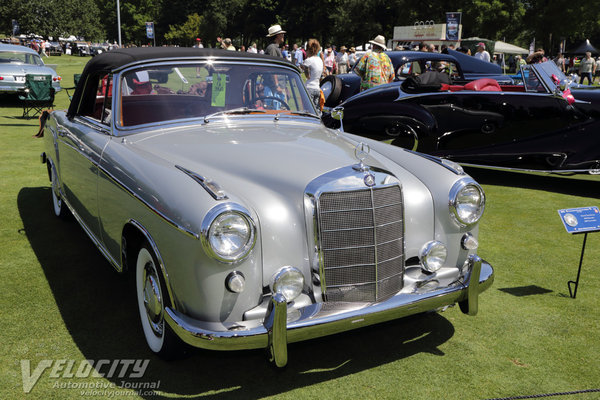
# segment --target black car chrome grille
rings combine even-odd
[[[385,187],[352,191],[322,193],[318,200],[319,243],[320,242],[322,287],[325,301],[380,302],[392,296],[402,289],[404,266],[403,209],[401,188],[396,185]]]

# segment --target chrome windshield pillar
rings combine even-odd
[[[264,322],[264,326],[268,334],[268,344],[269,360],[274,363],[277,367],[284,367],[287,363],[287,303],[285,297],[279,293],[275,293],[271,299]]]

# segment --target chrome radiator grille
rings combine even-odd
[[[396,185],[385,187],[352,191],[322,193],[318,200],[318,215],[321,257],[321,283],[324,295],[324,301],[378,302],[389,298],[402,289],[404,267],[403,240],[403,209],[401,188]]]

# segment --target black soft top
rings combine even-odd
[[[169,59],[187,59],[197,57],[213,57],[221,59],[262,59],[282,62],[291,64],[285,59],[267,55],[208,48],[166,47],[140,47],[136,48],[130,48],[116,49],[102,53],[92,58],[85,66],[74,94],[68,112],[68,116],[74,116],[82,98],[86,80],[90,76],[96,76],[100,74],[106,74],[132,63],[150,60]]]

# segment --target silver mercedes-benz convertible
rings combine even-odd
[[[42,124],[45,148],[41,158],[47,167],[52,189],[52,208],[57,217],[72,215],[116,271],[134,274],[141,326],[150,349],[165,359],[174,356],[184,342],[198,348],[225,350],[266,348],[277,367],[287,364],[287,344],[357,328],[418,313],[440,310],[458,303],[464,313],[477,314],[479,294],[493,284],[494,269],[477,255],[478,224],[485,208],[485,192],[457,164],[324,127],[306,91],[297,68],[283,59],[246,53],[186,48],[120,49],[98,55],[86,65],[68,111],[52,111]]]

